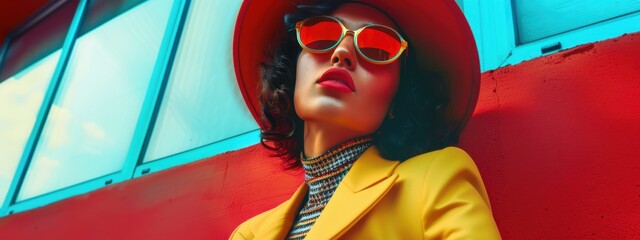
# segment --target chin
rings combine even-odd
[[[313,96],[315,97],[306,98],[303,103],[298,101],[294,102],[297,114],[302,118],[303,116],[326,115],[343,115],[349,108],[344,102],[339,99],[334,98],[329,96]]]
[[[334,121],[341,118],[348,118],[340,109],[325,107],[321,108],[313,109],[308,109],[300,110],[296,109],[296,114],[304,121],[322,121],[327,122]]]

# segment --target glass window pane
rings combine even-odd
[[[44,17],[32,26],[27,29],[9,41],[9,47],[6,53],[2,68],[0,71],[0,81],[4,80],[15,74],[19,71],[42,59],[57,50],[61,48],[74,15],[78,4],[78,0],[69,1],[61,5],[50,14]]]
[[[253,118],[247,109],[237,85],[234,72],[232,57],[232,44],[234,24],[241,1],[237,0],[193,0],[190,6],[190,10],[164,98],[148,149],[144,161],[147,162],[195,148],[241,134],[258,128]]]
[[[535,1],[525,0],[513,0],[516,17],[519,43],[525,43],[593,24],[623,15],[639,11],[640,9],[640,0],[615,0],[611,1],[589,0],[539,0]]]
[[[152,0],[144,2],[77,39],[59,89],[48,117],[18,198],[22,200],[118,171],[122,168],[130,144],[145,95],[147,90],[173,1],[169,0]]]
[[[60,49],[50,55],[0,83],[0,197],[0,206],[5,198],[14,176],[18,164],[20,160],[26,143],[30,135],[43,100],[44,95],[48,87],[60,55]]]

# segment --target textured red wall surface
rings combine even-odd
[[[491,197],[495,217],[504,239],[640,239],[640,114],[640,33],[579,47],[519,64],[484,73],[478,107],[462,137],[461,145],[477,162]],[[275,206],[289,197],[302,180],[300,171],[283,171],[278,159],[269,158],[260,145],[238,150],[122,183],[26,212],[14,214],[0,219],[0,239],[225,239],[237,224],[260,212]]]
[[[496,220],[504,239],[640,239],[640,34],[637,33],[602,42],[584,45],[546,57],[484,73],[479,105],[462,138],[461,144],[477,162],[489,191]]]

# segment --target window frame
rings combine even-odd
[[[514,65],[527,60],[555,53],[578,46],[621,36],[621,35],[640,31],[640,11],[622,15],[608,20],[596,23],[520,45],[516,44],[515,10],[511,0],[502,0],[500,1],[467,1],[461,4],[475,37],[479,53],[482,72],[492,70],[510,65]],[[560,44],[559,48],[542,53],[542,48],[555,47]]]
[[[108,185],[132,179],[143,152],[146,151],[146,144],[155,120],[160,98],[164,89],[181,34],[190,0],[183,0],[173,1],[168,20],[147,92],[144,99],[131,144],[122,169],[118,172],[113,173],[21,201],[16,203],[17,196],[32,160],[36,145],[42,133],[44,126],[68,63],[77,38],[80,26],[87,13],[89,0],[80,0],[74,16],[64,41],[61,54],[45,94],[42,105],[38,112],[34,126],[28,139],[3,205],[0,209],[0,217],[46,205],[64,199],[92,191]],[[59,4],[53,4],[46,6],[44,10],[35,15],[27,24],[35,24],[55,10],[56,6],[66,3],[66,0],[61,0]],[[12,36],[16,36],[23,32],[28,30],[28,26],[19,28],[10,34],[2,48],[2,55],[6,52]]]
[[[86,7],[86,0],[81,0],[79,3],[69,29],[67,33],[62,47],[62,51],[48,87],[46,91],[33,128],[23,150],[23,153],[20,159],[12,181],[6,196],[4,202],[0,216],[7,214],[12,214],[15,210],[11,208],[17,198],[17,193],[22,184],[27,168],[31,162],[30,155],[32,155],[38,138],[40,137],[42,129],[44,125],[44,121],[49,112],[53,101],[53,97],[59,85],[62,74],[62,69],[66,66],[70,53],[69,49],[73,47],[74,41],[72,41],[76,33],[77,27],[82,18],[84,8]],[[46,14],[36,16],[39,19],[44,19]],[[5,45],[3,55],[8,49],[8,45]],[[35,24],[39,21],[28,21],[32,24]],[[42,11],[45,13],[50,13],[53,11]],[[19,35],[19,33],[11,34],[13,36]],[[27,27],[20,29],[24,32]],[[4,44],[11,42],[9,39]]]
[[[36,25],[45,20],[66,4],[70,4],[68,0],[49,1],[42,9],[37,11],[34,15],[30,17],[23,23],[19,25],[15,29],[8,33],[5,39],[0,39],[0,62],[0,71],[5,66],[6,56],[14,39],[18,38],[25,33],[31,30]],[[18,195],[15,194],[16,184],[21,184],[23,178],[19,178],[20,172],[24,167],[23,165],[28,164],[23,160],[24,154],[24,150],[31,147],[30,143],[33,136],[35,127],[39,125],[41,120],[41,115],[44,107],[44,103],[47,101],[46,96],[51,87],[53,82],[50,79],[48,87],[43,98],[43,102],[35,118],[34,125],[28,138],[14,173],[13,178],[9,184],[9,188],[4,198],[0,200],[0,217],[13,213],[13,211],[7,208],[11,205],[11,201]],[[43,59],[30,59],[27,67],[34,64]],[[70,25],[72,25],[80,5],[82,0],[79,0],[77,8]],[[63,57],[64,52],[61,52],[57,65]],[[0,79],[0,84],[1,84],[7,79]],[[66,44],[66,40],[62,44],[61,49]],[[71,31],[67,30],[67,37]],[[52,78],[56,74],[55,69]]]
[[[141,177],[150,173],[157,172],[177,166],[205,158],[211,157],[226,152],[236,150],[254,145],[259,143],[259,138],[260,130],[256,129],[243,133],[215,142],[199,147],[164,157],[159,159],[138,165],[134,173],[133,178]]]
[[[235,132],[234,135],[191,148],[176,152],[172,154],[150,160],[145,162],[145,157],[150,151],[146,148],[141,159],[140,164],[136,170],[134,177],[139,177],[146,174],[159,171],[209,157],[222,153],[252,146],[260,143],[260,130],[256,123],[255,128],[250,128],[242,132]],[[190,19],[198,17],[197,10],[191,12],[191,8],[201,7],[197,2],[190,5],[190,10],[186,17],[183,27],[189,28]],[[159,100],[158,112],[156,118],[160,117],[160,113],[165,102],[171,99],[160,95]],[[245,107],[244,100],[241,104],[250,121],[255,123],[254,119]],[[189,44],[189,40],[187,36],[186,38],[181,40],[180,46],[176,50],[176,56],[180,50],[182,44]],[[147,144],[151,144],[153,136],[153,131],[158,130],[152,125],[150,134]],[[167,77],[166,84],[171,85],[172,72],[168,72]],[[234,83],[235,89],[223,89],[234,91],[241,97],[238,85]],[[242,1],[235,0],[239,2],[233,4],[238,6],[233,10],[238,10],[241,6]],[[235,14],[233,21],[227,22],[223,24],[234,24],[238,14]],[[189,36],[188,29],[181,34]],[[194,24],[199,21],[194,19]],[[237,82],[234,76],[233,82]],[[231,51],[225,53],[231,54]],[[232,58],[232,56],[227,57]]]
[[[59,0],[57,1],[52,1],[48,3],[41,9],[36,12],[32,17],[28,18],[25,22],[21,24],[15,29],[8,33],[5,39],[0,39],[0,57],[0,70],[4,67],[9,47],[12,43],[14,39],[19,38],[23,34],[29,31],[36,25],[40,22],[44,20],[51,15],[65,4],[66,4],[71,0]],[[30,59],[30,65],[42,59]],[[0,79],[0,85],[5,79]],[[79,3],[82,0],[78,0]]]

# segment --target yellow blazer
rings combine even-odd
[[[501,239],[499,232],[492,215],[490,204],[486,191],[478,170],[472,159],[461,148],[451,147],[419,155],[403,162],[384,160],[375,147],[370,147],[354,164],[337,188],[334,194],[308,233],[306,239],[408,239]],[[230,239],[285,239],[308,189],[307,184],[302,184],[290,199],[278,206],[254,217],[241,224],[232,234]]]

